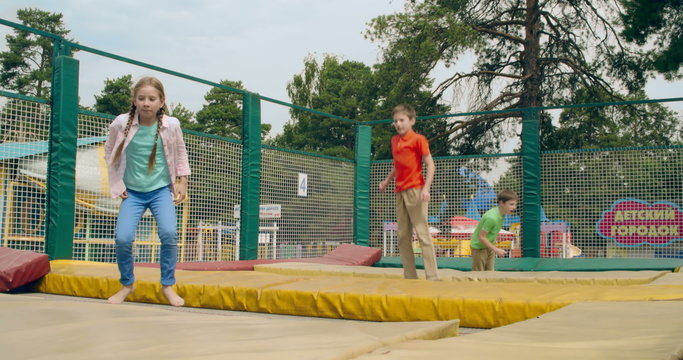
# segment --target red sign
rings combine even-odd
[[[622,199],[615,202],[610,210],[605,211],[597,224],[597,231],[600,236],[610,239],[623,246],[638,246],[644,244],[657,245],[662,246],[683,238],[683,213],[676,204],[668,202],[659,202],[651,204],[647,202],[635,199]]]

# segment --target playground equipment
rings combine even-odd
[[[0,224],[3,234],[4,246],[11,244],[16,247],[31,250],[42,247],[45,239],[44,216],[47,164],[47,141],[38,141],[27,143],[0,143],[0,195],[4,205],[0,209]],[[120,200],[110,197],[106,165],[104,159],[103,136],[78,139],[79,146],[76,157],[76,208],[74,232],[74,251],[85,260],[114,261],[114,231]],[[146,211],[143,216],[135,245],[138,260],[153,261],[158,255],[159,240],[156,234],[156,227],[150,212]],[[179,223],[183,229],[179,233],[179,256],[183,259],[189,202],[185,201],[179,208]]]
[[[450,232],[441,232],[435,235],[434,242],[438,256],[451,257],[467,257],[471,256],[471,251],[470,244],[472,236],[479,221],[462,216],[455,216],[450,218]],[[496,242],[496,246],[502,249],[511,249],[515,247],[519,247],[519,237],[514,233],[505,229],[501,229]]]
[[[234,224],[219,222],[214,224],[200,221],[197,231],[197,261],[226,261],[239,260],[239,237],[240,229],[239,225],[240,211],[240,205],[234,205],[233,217],[237,220]],[[260,219],[265,219],[272,220],[272,223],[268,225],[260,225],[258,237],[259,249],[259,258],[265,258],[278,259],[278,253],[277,234],[280,229],[276,221],[281,218],[282,209],[280,204],[260,205],[259,216]],[[209,254],[206,254],[208,249]]]
[[[462,200],[461,204],[465,211],[465,216],[455,216],[450,218],[447,223],[450,232],[439,232],[434,239],[438,255],[450,257],[466,257],[471,256],[469,243],[472,235],[483,213],[497,205],[497,196],[493,187],[479,174],[464,167],[459,167],[458,173],[474,191],[470,196]],[[561,220],[549,220],[541,207],[541,257],[554,257],[569,258],[581,255],[581,250],[573,245],[569,223]],[[497,246],[509,250],[508,257],[521,257],[520,238],[520,230],[521,218],[517,215],[505,215],[503,227],[497,239]],[[442,205],[440,215],[445,207]]]

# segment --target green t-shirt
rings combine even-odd
[[[482,229],[488,232],[486,236],[490,243],[495,244],[497,236],[501,229],[504,221],[504,216],[500,212],[498,205],[485,213],[482,217],[473,234],[472,234],[470,247],[474,249],[485,249],[486,247],[479,239],[479,234]]]
[[[155,136],[157,130],[158,122],[154,125],[150,126],[144,126],[140,125],[133,138],[126,148],[126,167],[123,180],[126,188],[140,192],[149,192],[166,186],[171,183],[162,143],[161,136],[158,137],[157,142],[155,165],[152,173],[148,173],[147,167],[148,167],[149,156],[152,150]]]

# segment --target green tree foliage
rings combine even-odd
[[[626,147],[659,146],[673,145],[681,142],[678,127],[680,121],[676,113],[661,104],[655,103],[634,105],[594,107],[566,109],[559,115],[559,123],[557,127],[550,125],[550,118],[545,116],[541,140],[542,150],[553,150]],[[597,98],[586,90],[579,90],[571,100],[575,103],[602,102],[609,101],[609,97],[606,93],[601,97]],[[641,100],[645,98],[643,92],[626,98],[626,100]]]
[[[669,78],[674,78],[683,76],[680,71],[683,60],[683,0],[621,0],[624,7],[624,12],[621,17],[624,24],[623,36],[628,40],[644,46],[648,41],[653,40],[656,47],[651,53],[652,64],[655,70],[664,74]]]
[[[53,40],[33,34],[15,28],[13,33],[6,36],[8,50],[0,53],[0,86],[5,89],[17,92],[21,94],[35,96],[41,98],[49,98],[52,72]],[[64,27],[61,13],[52,13],[36,9],[29,8],[17,10],[17,19],[24,25],[51,33],[59,36],[66,37],[70,31]]]
[[[131,108],[131,89],[133,86],[132,75],[128,74],[115,79],[109,79],[105,80],[105,86],[100,95],[95,95],[95,111],[102,113],[116,115],[129,112]]]
[[[418,116],[444,115],[450,113],[450,107],[431,95],[432,80],[428,77],[416,78],[413,82],[402,84],[400,75],[403,71],[401,62],[385,57],[384,61],[374,66],[374,79],[378,90],[378,107],[370,116],[375,119],[391,119],[391,112],[394,106],[402,103],[411,104],[416,110]],[[459,152],[449,144],[449,138],[441,135],[447,131],[448,121],[442,118],[426,120],[417,120],[414,127],[415,131],[424,135],[428,138],[431,152],[434,156],[444,156]],[[374,126],[373,131],[373,151],[377,159],[391,159],[391,151],[390,138],[397,133],[391,124],[383,126]]]
[[[399,103],[409,103],[416,107],[418,115],[444,114],[448,107],[436,105],[429,101],[429,92],[411,88],[409,92],[403,93],[395,91],[392,85],[393,64],[382,64],[373,69],[359,62],[346,60],[342,61],[336,56],[326,55],[321,64],[312,56],[306,58],[303,71],[295,76],[288,85],[289,96],[293,104],[333,114],[347,119],[360,121],[390,118],[391,109]],[[290,110],[292,121],[285,125],[283,133],[275,139],[275,144],[283,147],[341,157],[350,158],[354,157],[355,129],[353,124],[338,119],[334,119],[297,109]],[[391,125],[373,126],[373,151],[375,158],[382,159],[391,158],[390,138],[396,133]],[[445,128],[445,121],[418,121],[415,130],[429,137],[435,136]],[[433,154],[448,155],[448,146],[431,146]]]
[[[168,105],[169,113],[168,115],[179,119],[182,127],[191,126],[192,121],[194,116],[194,113],[179,103],[177,104],[172,103]]]
[[[372,71],[369,67],[359,62],[347,61],[341,62],[335,57],[326,55],[321,65],[310,55],[305,61],[303,72],[294,76],[293,80],[287,86],[289,96],[293,104],[336,115],[351,120],[368,119],[369,114],[376,108],[377,98]],[[330,118],[294,108],[290,112],[293,120],[284,126],[284,132],[276,138],[276,145],[299,150],[349,158],[353,158],[353,151],[355,135],[355,129],[352,123],[337,119]]]
[[[592,92],[620,98],[619,91],[634,92],[642,88],[645,82],[641,56],[618,41],[618,34],[608,19],[616,12],[614,4],[606,0],[596,1],[532,0],[526,1],[508,0],[477,1],[473,0],[427,0],[423,1],[407,1],[404,13],[376,17],[370,24],[367,37],[383,44],[384,62],[392,63],[397,91],[410,88],[411,84],[422,84],[438,66],[452,67],[466,56],[475,55],[476,61],[471,71],[453,73],[438,83],[432,95],[435,100],[442,99],[446,91],[467,89],[469,101],[468,111],[499,110],[525,108],[565,102],[577,89],[584,88]],[[478,153],[499,150],[504,139],[515,134],[516,128],[507,120],[521,117],[521,113],[511,112],[459,118],[449,122],[447,129],[440,136],[448,138],[459,153]]]
[[[214,87],[204,96],[206,103],[196,115],[196,123],[190,123],[186,124],[186,128],[193,130],[224,137],[237,138],[241,138],[242,120],[242,95],[223,88]],[[235,89],[245,90],[241,81],[236,81],[222,80],[219,84]],[[271,130],[271,125],[263,123],[261,131],[264,138]]]

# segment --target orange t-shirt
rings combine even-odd
[[[422,135],[416,133],[411,129],[405,136],[395,135],[391,139],[393,162],[395,169],[395,182],[396,186],[395,191],[398,192],[417,187],[422,187],[424,184],[424,179],[422,175],[422,161],[423,157],[430,154],[429,145],[427,139]]]

